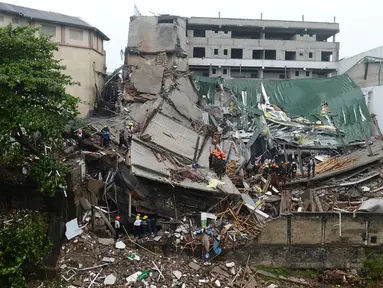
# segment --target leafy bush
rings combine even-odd
[[[27,287],[27,282],[23,270],[29,265],[36,267],[42,266],[44,258],[47,254],[50,246],[47,234],[46,224],[41,216],[32,214],[24,214],[15,216],[12,220],[1,223],[0,232],[0,287],[12,287],[16,288]]]
[[[373,280],[375,281],[383,279],[383,259],[382,257],[378,257],[372,253],[369,253],[366,260],[364,261],[363,265],[366,275],[366,276],[369,280]]]

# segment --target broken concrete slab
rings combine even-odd
[[[88,200],[82,197],[79,200],[80,203],[83,209],[87,211],[91,209],[92,206],[91,205]]]
[[[79,280],[77,280],[72,283],[72,284],[77,287],[82,287],[83,285],[83,281]]]
[[[125,249],[126,248],[126,244],[121,241],[117,241],[115,247],[115,248],[120,249]]]
[[[218,266],[214,267],[211,271],[211,273],[214,273],[222,275],[227,278],[231,277],[230,276],[229,274],[220,267]]]
[[[65,234],[68,240],[70,240],[77,236],[82,234],[83,232],[83,231],[78,225],[77,219],[74,219],[66,223],[66,230]]]
[[[133,71],[131,77],[131,81],[134,85],[137,91],[139,92],[152,94],[156,94],[160,93],[162,85],[162,81],[164,69],[164,67],[156,66],[150,66],[145,64],[141,64],[137,70]]]
[[[116,281],[117,277],[112,274],[111,274],[107,276],[104,281],[104,285],[114,285]]]
[[[114,243],[114,239],[112,238],[99,238],[98,240],[100,244],[107,246],[109,245],[113,245]]]
[[[191,262],[189,263],[189,267],[190,267],[195,270],[198,271],[201,267],[201,266],[193,262]]]
[[[92,192],[97,196],[101,193],[100,192],[104,185],[104,182],[96,179],[91,178],[89,179],[88,180],[88,185],[87,189]]]
[[[115,258],[109,257],[103,257],[102,260],[102,262],[113,263],[115,262]]]
[[[182,272],[181,272],[177,270],[175,271],[173,271],[173,275],[179,280],[182,276]]]

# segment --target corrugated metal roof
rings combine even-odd
[[[80,18],[68,15],[65,15],[60,13],[52,12],[30,8],[11,4],[5,3],[0,2],[0,12],[8,14],[12,14],[16,15],[30,19],[40,20],[55,23],[66,24],[70,25],[89,29],[93,29],[97,32],[106,40],[110,40],[106,35],[99,30]]]
[[[247,105],[251,108],[256,108],[259,102],[263,102],[261,84],[263,84],[271,104],[276,105],[286,112],[305,117],[311,121],[315,122],[320,119],[321,103],[327,102],[331,112],[334,116],[334,121],[340,129],[345,132],[345,137],[347,142],[358,141],[365,139],[364,138],[359,126],[361,122],[364,129],[369,135],[369,124],[371,120],[369,113],[362,91],[351,79],[347,74],[330,78],[322,78],[300,79],[278,81],[272,80],[236,79],[224,79],[204,77],[193,75],[194,81],[198,89],[199,96],[207,95],[208,91],[214,91],[217,84],[223,84],[225,88],[232,90],[239,101],[241,98],[241,91],[247,91],[248,101]]]

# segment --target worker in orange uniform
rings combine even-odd
[[[119,237],[121,233],[121,227],[120,218],[121,220],[120,216],[116,216],[115,223],[114,222],[115,234],[115,238],[118,239],[119,239]]]
[[[215,149],[211,151],[209,157],[209,168],[210,170],[214,169],[215,157],[216,157],[215,153],[216,155],[216,149]]]

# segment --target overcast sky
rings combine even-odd
[[[75,0],[0,0],[2,2],[39,9],[57,12],[80,17],[106,34],[111,40],[105,44],[108,71],[112,71],[122,64],[120,50],[126,48],[130,16],[134,14],[134,2],[143,15],[151,15],[150,11],[159,14],[171,14],[185,16],[217,17],[220,10],[222,18],[260,18],[260,14],[263,13],[263,19],[294,20],[300,21],[302,16],[305,15],[305,21],[314,21],[333,22],[334,16],[340,25],[340,32],[336,39],[340,44],[340,58],[347,57],[383,45],[383,35],[380,24],[380,20],[383,2],[378,0],[365,0],[357,6],[352,4],[353,1],[327,0],[312,1],[304,0],[270,0],[266,1],[242,0],[229,1],[225,0],[216,1],[200,0],[185,1],[169,0],[111,0],[107,1]]]

